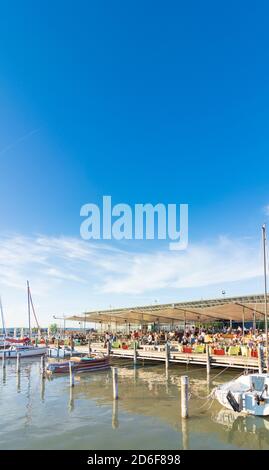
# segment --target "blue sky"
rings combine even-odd
[[[8,324],[23,324],[26,310],[25,282],[29,278],[41,320],[45,324],[53,314],[80,312],[85,310],[147,303],[219,296],[223,288],[231,295],[261,291],[260,266],[260,226],[268,217],[268,126],[269,92],[268,3],[241,1],[220,3],[211,1],[125,2],[48,1],[43,6],[27,0],[2,3],[0,19],[0,289]],[[111,195],[114,203],[189,203],[189,248],[186,253],[171,254],[164,243],[151,242],[83,243],[79,235],[81,205],[90,202],[100,203],[102,195]]]

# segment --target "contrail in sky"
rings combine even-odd
[[[24,141],[33,135],[37,133],[40,129],[41,128],[37,128],[27,133],[21,137],[16,140],[12,143],[8,145],[1,150],[0,151],[0,156],[4,154],[8,151],[10,150],[18,144]]]

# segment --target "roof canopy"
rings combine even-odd
[[[228,320],[232,320],[237,322],[248,321],[253,321],[254,317],[258,320],[263,320],[265,308],[264,303],[264,295],[252,295],[246,296],[194,301],[165,304],[159,304],[142,306],[98,311],[86,312],[81,315],[77,315],[68,317],[69,320],[81,321],[85,322],[110,324],[111,323],[123,324],[130,323],[134,324],[147,323],[175,323],[183,321],[190,322],[199,322],[203,323]]]

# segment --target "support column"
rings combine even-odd
[[[254,309],[253,314],[253,332],[255,332],[256,328],[256,312]]]
[[[45,357],[43,356],[41,356],[41,364],[40,368],[41,372],[41,375],[44,380],[45,376]]]
[[[211,363],[210,353],[210,349],[208,344],[206,344],[206,366],[207,374],[209,377],[210,373]]]
[[[134,365],[138,364],[137,363],[137,344],[135,339],[134,341],[134,352],[133,350],[134,355],[133,357]]]
[[[165,348],[165,362],[166,368],[168,371],[169,366],[170,352],[170,347],[168,343],[166,343]]]
[[[181,376],[181,415],[184,419],[188,418],[188,395],[189,381],[189,377],[187,376]]]
[[[258,360],[259,374],[262,374],[263,372],[263,352],[261,346],[262,345],[258,345]]]
[[[113,367],[112,370],[113,388],[113,399],[116,400],[118,399],[118,369],[115,367]]]
[[[69,369],[70,383],[70,387],[74,387],[74,374],[73,365],[72,361],[69,361]]]
[[[20,360],[21,354],[19,353],[17,353],[17,361],[16,368],[18,374],[20,371]]]
[[[245,307],[243,306],[242,320],[243,332],[243,339],[245,336]]]

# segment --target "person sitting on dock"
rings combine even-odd
[[[150,332],[147,338],[148,344],[151,345],[153,340],[152,334]]]
[[[181,340],[183,346],[185,346],[189,344],[188,338],[185,334],[182,338],[182,342]]]

